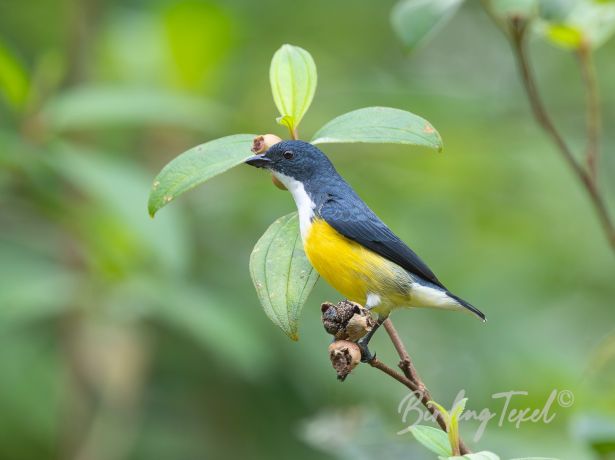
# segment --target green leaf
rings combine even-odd
[[[416,145],[429,147],[440,151],[442,147],[442,141],[440,135],[428,121],[412,113],[399,109],[384,107],[368,107],[349,112],[333,119],[318,131],[311,142],[315,144],[328,143],[352,143],[356,142],[375,143],[391,143]]]
[[[434,406],[441,414],[447,426],[449,426],[450,422],[450,415],[448,411],[441,405],[435,401],[431,400],[427,402],[429,403],[427,404]]]
[[[447,434],[441,430],[430,426],[420,425],[410,426],[407,430],[415,437],[415,439],[421,444],[431,451],[442,457],[447,457],[453,454],[452,453],[449,443]]]
[[[25,70],[18,60],[9,50],[4,44],[0,42],[0,94],[13,108],[20,108],[25,104],[29,90],[29,82]]]
[[[192,129],[203,132],[216,127],[226,115],[225,111],[219,104],[182,93],[162,90],[124,87],[115,87],[89,86],[70,90],[53,99],[43,110],[44,120],[56,131],[104,128],[110,126],[141,125],[169,125]],[[211,120],[217,120],[214,124]]]
[[[255,134],[239,134],[221,138],[202,144],[183,153],[166,165],[155,179],[150,193],[148,205],[149,214],[153,217],[158,210],[180,195],[211,178],[243,162],[252,155],[250,150]]]
[[[467,454],[462,456],[440,457],[440,460],[500,460],[500,457],[494,453],[487,451],[482,451],[475,453]]]
[[[260,301],[268,317],[278,326],[293,340],[298,340],[298,320],[302,307],[319,276],[309,262],[304,252],[299,231],[299,220],[296,212],[277,219],[267,230],[256,244],[250,258],[250,272]]]
[[[459,418],[465,408],[465,407],[468,398],[464,398],[457,402],[451,410],[450,417],[448,424],[448,432],[451,448],[452,446],[459,447]]]
[[[412,49],[432,36],[451,19],[464,0],[402,0],[394,6],[391,12],[391,21],[393,29],[404,44]]]
[[[288,127],[291,133],[296,129],[310,106],[317,86],[317,73],[314,61],[309,52],[297,46],[285,44],[274,54],[270,68],[270,83],[275,104],[281,116],[277,121],[281,124]]]

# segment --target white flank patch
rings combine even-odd
[[[298,210],[301,236],[304,241],[309,231],[311,224],[311,220],[314,214],[315,205],[306,192],[303,184],[293,178],[277,172],[273,172],[276,178],[282,182],[292,195],[295,201]]]
[[[381,303],[381,298],[378,294],[372,293],[368,293],[365,308],[370,309],[377,306]]]
[[[424,307],[429,307],[452,308],[461,307],[459,303],[447,295],[444,291],[415,283],[411,286],[411,306]]]

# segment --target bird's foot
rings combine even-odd
[[[372,361],[376,358],[376,353],[372,354],[369,349],[368,347],[368,343],[363,341],[364,340],[358,340],[357,344],[361,352],[361,362],[366,363],[368,363]]]

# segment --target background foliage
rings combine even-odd
[[[272,52],[287,41],[308,49],[319,64],[319,89],[301,130],[310,134],[332,117],[361,106],[384,105],[410,110],[430,120],[445,140],[443,155],[407,146],[331,145],[325,149],[342,173],[387,223],[422,255],[449,286],[488,313],[486,326],[463,315],[428,311],[400,312],[394,318],[434,396],[447,407],[462,388],[469,398],[467,409],[489,408],[500,414],[502,403],[490,395],[514,389],[530,392],[517,406],[541,407],[552,389],[572,389],[576,400],[570,409],[555,408],[558,415],[551,424],[490,424],[479,446],[509,457],[532,455],[580,459],[606,458],[615,441],[614,262],[581,191],[531,120],[506,41],[474,2],[467,2],[427,46],[408,56],[395,37],[388,18],[395,2],[255,2],[40,0],[18,4],[5,0],[0,5],[0,458],[164,459],[169,458],[433,458],[408,435],[394,434],[404,428],[396,407],[405,394],[394,382],[361,367],[343,384],[336,382],[325,352],[328,340],[319,320],[319,301],[339,297],[320,281],[304,309],[299,342],[291,342],[262,315],[246,266],[253,244],[275,218],[294,209],[290,196],[272,187],[268,177],[245,166],[212,181],[149,220],[145,204],[153,175],[176,154],[207,140],[237,132],[270,132],[277,111],[271,99],[267,72]],[[573,143],[582,144],[582,100],[574,58],[562,51],[538,42],[533,49],[545,95]],[[604,114],[604,144],[614,146],[615,45],[611,40],[596,55]],[[373,347],[383,359],[395,359],[385,340],[376,336]],[[612,148],[604,153],[602,174],[612,177],[615,170]],[[461,431],[469,441],[477,424],[463,423]],[[605,190],[613,204],[615,190]]]

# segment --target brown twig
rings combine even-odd
[[[367,319],[371,318],[368,310],[354,302],[345,300],[334,304],[326,301],[321,305],[322,319],[324,329],[336,339],[329,347],[329,357],[339,379],[343,381],[352,371],[360,361],[362,353],[356,342],[362,338],[369,332],[373,332],[374,322]],[[413,394],[432,415],[444,432],[448,432],[446,420],[430,402],[433,398],[415,368],[411,358],[402,340],[389,318],[383,324],[400,358],[399,367],[403,371],[403,375],[391,368],[375,357],[368,363],[404,385],[411,390]],[[458,449],[461,454],[466,454],[471,452],[460,439]],[[457,445],[452,449],[457,453]]]
[[[422,382],[422,381],[415,368],[408,352],[392,322],[389,317],[383,324],[385,329],[389,336],[394,347],[398,353],[400,360],[398,365],[406,377],[416,383],[421,391],[427,391]],[[428,394],[430,398],[432,397]]]
[[[528,22],[522,17],[512,17],[509,22],[511,42],[525,89],[534,117],[543,130],[551,139],[564,159],[583,186],[587,193],[598,217],[611,248],[615,252],[615,226],[609,214],[604,198],[590,172],[583,167],[575,157],[560,133],[555,126],[542,101],[529,62],[526,46],[526,36]]]
[[[587,136],[586,163],[586,168],[577,160],[552,121],[540,96],[530,65],[526,47],[528,20],[520,16],[512,16],[504,19],[494,13],[490,0],[481,0],[482,7],[495,24],[510,40],[524,86],[533,114],[538,124],[551,139],[564,159],[584,188],[597,215],[611,249],[615,252],[615,226],[611,217],[604,198],[597,183],[598,144],[600,129],[600,115],[597,85],[590,53],[587,44],[582,44],[579,56],[586,89]]]
[[[429,403],[432,399],[430,394],[422,381],[415,381],[396,371],[385,364],[377,358],[373,358],[369,363],[370,366],[379,370],[393,378],[411,390],[415,396],[419,399],[421,403],[434,417],[439,426],[445,432],[449,431],[445,420],[441,413],[431,404]],[[462,456],[471,452],[460,437],[459,442],[459,451]]]
[[[591,48],[587,42],[583,41],[577,52],[581,73],[585,89],[586,109],[586,129],[587,143],[585,155],[587,169],[594,183],[597,183],[597,172],[599,156],[599,140],[601,129],[601,115],[598,88]]]

